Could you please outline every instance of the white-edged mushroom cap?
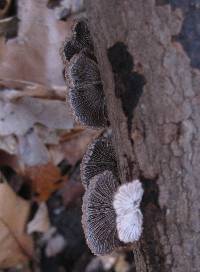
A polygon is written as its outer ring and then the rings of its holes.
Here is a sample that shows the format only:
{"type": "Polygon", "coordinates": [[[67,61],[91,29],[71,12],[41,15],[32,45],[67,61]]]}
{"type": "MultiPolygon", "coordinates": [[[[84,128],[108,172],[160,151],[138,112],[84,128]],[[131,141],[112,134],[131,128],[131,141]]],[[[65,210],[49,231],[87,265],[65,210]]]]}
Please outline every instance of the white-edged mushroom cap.
{"type": "Polygon", "coordinates": [[[139,240],[142,232],[143,216],[140,210],[140,203],[142,199],[143,193],[142,183],[138,180],[134,180],[134,181],[124,184],[120,186],[115,194],[113,202],[113,206],[117,215],[116,219],[118,236],[120,240],[126,243],[133,242],[139,240]]]}
{"type": "Polygon", "coordinates": [[[83,199],[83,212],[82,221],[85,235],[87,243],[92,252],[97,255],[105,255],[110,253],[123,244],[124,243],[120,242],[117,236],[116,223],[116,215],[112,204],[113,200],[114,193],[115,193],[119,184],[117,180],[114,176],[111,171],[105,171],[100,174],[93,177],[86,191],[85,195],[83,199]]]}
{"type": "Polygon", "coordinates": [[[85,188],[87,188],[90,182],[91,178],[107,170],[111,171],[117,178],[118,174],[117,165],[116,155],[110,138],[108,138],[100,136],[91,143],[88,148],[83,158],[81,165],[81,179],[83,184],[85,188]]]}

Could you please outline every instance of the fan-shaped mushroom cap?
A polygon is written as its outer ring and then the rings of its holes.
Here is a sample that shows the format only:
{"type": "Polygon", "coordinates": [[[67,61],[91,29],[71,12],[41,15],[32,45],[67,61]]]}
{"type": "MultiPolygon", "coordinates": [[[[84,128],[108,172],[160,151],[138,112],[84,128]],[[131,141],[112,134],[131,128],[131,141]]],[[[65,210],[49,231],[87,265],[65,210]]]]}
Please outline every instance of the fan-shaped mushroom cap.
{"type": "Polygon", "coordinates": [[[117,163],[115,151],[114,150],[110,139],[102,136],[96,139],[91,143],[86,152],[83,158],[81,165],[81,177],[83,185],[87,188],[90,182],[91,178],[98,174],[102,173],[106,170],[108,170],[112,172],[117,178],[118,176],[117,163]]]}
{"type": "Polygon", "coordinates": [[[108,122],[106,107],[105,102],[105,97],[103,93],[103,85],[102,87],[99,71],[96,62],[88,57],[83,51],[73,57],[70,62],[68,69],[66,67],[66,77],[69,87],[69,100],[73,110],[73,112],[77,119],[84,125],[96,128],[103,127],[107,126],[108,122]]]}
{"type": "Polygon", "coordinates": [[[82,87],[70,89],[69,94],[69,101],[75,117],[76,117],[76,120],[83,124],[83,125],[95,128],[99,128],[104,127],[108,124],[107,117],[107,113],[105,103],[105,99],[102,92],[102,88],[101,84],[97,84],[95,85],[89,85],[82,87]]]}
{"type": "Polygon", "coordinates": [[[61,51],[63,58],[64,63],[67,59],[69,61],[73,56],[74,55],[78,53],[82,50],[86,48],[90,50],[88,51],[93,51],[93,45],[89,30],[87,24],[86,20],[80,20],[74,24],[72,31],[72,36],[71,38],[66,40],[64,43],[63,48],[62,46],[61,51]]]}
{"type": "Polygon", "coordinates": [[[93,45],[89,30],[87,25],[86,20],[80,20],[74,25],[72,38],[66,41],[61,51],[63,58],[64,64],[68,59],[70,64],[65,67],[65,76],[69,89],[69,93],[70,103],[72,107],[74,115],[75,115],[79,122],[87,126],[96,128],[100,127],[100,128],[104,127],[108,125],[108,121],[106,108],[105,103],[105,98],[103,92],[103,87],[101,81],[99,70],[97,64],[96,58],[94,55],[93,45]]]}
{"type": "Polygon", "coordinates": [[[60,54],[62,58],[63,63],[66,64],[66,61],[69,61],[74,55],[79,53],[80,51],[81,50],[77,47],[76,42],[75,42],[70,38],[66,38],[65,42],[64,43],[60,49],[60,54]]]}
{"type": "Polygon", "coordinates": [[[113,200],[114,193],[116,192],[118,185],[118,181],[110,171],[104,171],[104,172],[92,178],[85,195],[83,199],[83,212],[82,221],[87,243],[92,252],[97,255],[104,255],[110,253],[117,248],[123,245],[119,240],[117,236],[116,223],[116,215],[112,204],[113,200]]]}
{"type": "Polygon", "coordinates": [[[134,181],[121,185],[118,189],[114,197],[113,206],[117,215],[116,219],[118,236],[121,241],[128,243],[136,241],[140,238],[142,231],[143,216],[140,210],[140,203],[142,199],[143,193],[143,189],[140,180],[134,180],[134,181]]]}
{"type": "Polygon", "coordinates": [[[70,61],[70,65],[66,69],[65,74],[69,87],[73,88],[76,87],[84,86],[90,84],[97,84],[97,83],[101,84],[101,82],[99,70],[96,62],[91,59],[83,52],[81,52],[81,53],[74,55],[70,61]]]}
{"type": "Polygon", "coordinates": [[[81,19],[83,20],[80,20],[76,23],[74,24],[73,29],[73,39],[77,41],[77,43],[79,43],[81,49],[86,48],[93,48],[92,38],[91,37],[89,29],[87,24],[87,20],[81,19]]]}

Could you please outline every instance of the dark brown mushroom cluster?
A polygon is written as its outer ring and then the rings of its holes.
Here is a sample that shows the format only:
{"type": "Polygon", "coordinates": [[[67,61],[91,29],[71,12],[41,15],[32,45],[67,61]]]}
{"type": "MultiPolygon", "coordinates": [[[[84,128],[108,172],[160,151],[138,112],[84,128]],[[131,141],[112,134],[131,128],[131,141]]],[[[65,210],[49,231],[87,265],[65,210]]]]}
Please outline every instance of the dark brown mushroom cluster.
{"type": "MultiPolygon", "coordinates": [[[[81,177],[83,185],[85,188],[85,194],[83,198],[82,217],[82,223],[87,243],[93,253],[97,255],[103,255],[108,254],[121,247],[124,247],[128,243],[139,239],[142,231],[142,224],[143,218],[139,208],[143,193],[142,187],[139,181],[134,181],[128,185],[121,185],[119,178],[116,155],[110,137],[100,136],[91,143],[86,152],[83,158],[81,166],[81,177]]],[[[65,73],[66,78],[69,89],[69,100],[75,116],[82,124],[95,128],[104,127],[108,126],[108,120],[103,89],[90,35],[86,22],[84,20],[76,23],[73,29],[73,37],[65,42],[62,51],[64,62],[69,62],[66,68],[65,73]]]]}
{"type": "Polygon", "coordinates": [[[66,65],[65,74],[66,81],[69,88],[69,101],[74,114],[77,120],[84,125],[91,127],[98,128],[104,127],[108,124],[104,93],[99,71],[94,53],[92,40],[90,34],[87,24],[85,20],[81,20],[75,24],[72,30],[72,35],[71,39],[67,39],[64,44],[62,50],[62,54],[63,60],[66,65]]]}

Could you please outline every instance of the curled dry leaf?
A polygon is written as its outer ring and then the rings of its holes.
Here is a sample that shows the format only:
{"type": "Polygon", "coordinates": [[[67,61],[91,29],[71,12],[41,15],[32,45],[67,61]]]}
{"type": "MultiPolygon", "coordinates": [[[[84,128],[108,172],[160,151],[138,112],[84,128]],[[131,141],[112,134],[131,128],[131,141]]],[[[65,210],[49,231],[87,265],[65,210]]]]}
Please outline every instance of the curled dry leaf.
{"type": "Polygon", "coordinates": [[[32,220],[28,223],[27,230],[28,234],[32,234],[34,232],[46,233],[49,229],[50,227],[50,223],[47,206],[45,202],[41,203],[37,211],[37,212],[32,220]]]}
{"type": "Polygon", "coordinates": [[[5,268],[12,267],[17,265],[28,261],[33,255],[33,242],[31,236],[25,233],[26,224],[29,214],[30,206],[29,202],[26,201],[17,196],[11,188],[5,183],[1,183],[0,186],[0,246],[0,268],[5,268]]]}

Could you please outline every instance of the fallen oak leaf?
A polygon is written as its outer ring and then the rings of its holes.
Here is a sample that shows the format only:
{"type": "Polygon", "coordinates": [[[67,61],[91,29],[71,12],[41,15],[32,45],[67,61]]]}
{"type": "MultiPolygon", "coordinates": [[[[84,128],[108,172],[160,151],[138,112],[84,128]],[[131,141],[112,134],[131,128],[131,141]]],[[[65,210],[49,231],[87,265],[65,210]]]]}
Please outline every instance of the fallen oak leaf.
{"type": "Polygon", "coordinates": [[[17,196],[7,183],[1,183],[0,186],[0,245],[1,243],[0,252],[0,268],[7,268],[16,266],[16,265],[28,262],[29,259],[33,258],[33,242],[32,237],[25,233],[25,229],[30,209],[30,203],[17,196]]]}

